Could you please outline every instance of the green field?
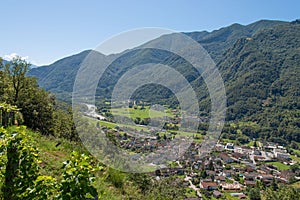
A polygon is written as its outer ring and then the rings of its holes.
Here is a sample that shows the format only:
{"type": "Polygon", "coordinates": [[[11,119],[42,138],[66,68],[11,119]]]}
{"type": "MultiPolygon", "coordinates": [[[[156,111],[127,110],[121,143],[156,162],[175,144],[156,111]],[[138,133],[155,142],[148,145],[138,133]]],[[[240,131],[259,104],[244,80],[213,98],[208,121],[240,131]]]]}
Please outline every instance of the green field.
{"type": "Polygon", "coordinates": [[[132,128],[138,130],[147,130],[150,128],[146,126],[145,126],[127,125],[129,124],[120,124],[106,121],[102,121],[88,117],[85,117],[89,122],[95,124],[95,126],[97,122],[99,122],[101,126],[106,126],[108,128],[112,129],[118,126],[121,127],[125,127],[132,128]]]}
{"type": "Polygon", "coordinates": [[[135,109],[133,108],[115,108],[111,111],[113,115],[126,116],[130,115],[129,116],[133,119],[137,118],[139,117],[140,119],[151,118],[157,118],[167,116],[171,117],[172,115],[172,114],[166,111],[165,113],[163,112],[150,109],[147,105],[144,109],[142,109],[139,107],[135,109]]]}
{"type": "Polygon", "coordinates": [[[108,128],[115,128],[117,126],[121,127],[125,127],[132,128],[138,130],[146,130],[150,129],[146,126],[137,126],[135,125],[121,124],[111,122],[103,121],[99,121],[100,125],[106,126],[108,128]]]}
{"type": "Polygon", "coordinates": [[[265,163],[271,164],[277,167],[279,171],[280,170],[288,170],[290,167],[289,166],[279,162],[267,162],[265,163]]]}
{"type": "Polygon", "coordinates": [[[100,125],[105,126],[108,128],[112,128],[111,129],[116,127],[118,125],[116,124],[111,122],[103,121],[99,121],[100,125]]]}
{"type": "Polygon", "coordinates": [[[294,152],[300,155],[300,150],[293,149],[294,152]]]}
{"type": "Polygon", "coordinates": [[[300,157],[297,157],[292,155],[291,157],[293,161],[294,160],[299,163],[300,163],[300,157]]]}

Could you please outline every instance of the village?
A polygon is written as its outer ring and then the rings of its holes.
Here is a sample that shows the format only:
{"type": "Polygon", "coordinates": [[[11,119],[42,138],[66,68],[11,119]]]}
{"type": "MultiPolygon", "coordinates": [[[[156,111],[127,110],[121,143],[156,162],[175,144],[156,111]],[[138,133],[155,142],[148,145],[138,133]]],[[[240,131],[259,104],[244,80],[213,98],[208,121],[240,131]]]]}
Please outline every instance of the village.
{"type": "Polygon", "coordinates": [[[186,185],[193,190],[194,190],[198,197],[192,197],[187,199],[196,199],[201,198],[203,194],[209,197],[211,195],[215,198],[219,198],[226,194],[239,199],[246,199],[247,197],[243,191],[261,184],[264,186],[272,186],[280,184],[290,184],[300,180],[300,170],[296,161],[291,159],[291,155],[287,152],[285,148],[272,143],[264,143],[256,142],[253,144],[260,144],[256,146],[236,146],[231,143],[222,144],[221,142],[216,145],[214,150],[210,152],[209,156],[202,158],[199,157],[199,153],[197,150],[200,144],[196,143],[192,143],[191,148],[180,161],[180,167],[176,168],[176,170],[168,169],[161,170],[160,175],[164,176],[168,176],[173,173],[184,174],[186,185]]]}
{"type": "MultiPolygon", "coordinates": [[[[235,199],[247,199],[246,191],[253,187],[257,187],[259,184],[265,187],[277,187],[281,184],[287,185],[297,182],[300,178],[300,169],[296,160],[292,159],[291,155],[284,146],[269,142],[264,143],[259,141],[252,142],[252,145],[244,146],[240,146],[230,143],[219,141],[208,155],[204,156],[199,151],[201,143],[195,140],[181,158],[174,161],[149,174],[159,179],[165,177],[174,176],[184,180],[184,185],[187,189],[187,199],[191,200],[202,199],[203,195],[210,198],[221,198],[229,195],[235,199]]],[[[101,129],[117,138],[118,144],[121,148],[132,151],[136,153],[144,153],[155,152],[160,148],[174,148],[169,146],[169,142],[175,138],[175,134],[165,134],[161,136],[153,131],[152,137],[145,137],[139,138],[127,133],[133,131],[133,129],[127,128],[109,129],[104,126],[101,129]]],[[[141,133],[147,134],[143,131],[139,131],[135,130],[136,134],[141,133]]],[[[179,138],[184,140],[184,136],[179,138]]]]}

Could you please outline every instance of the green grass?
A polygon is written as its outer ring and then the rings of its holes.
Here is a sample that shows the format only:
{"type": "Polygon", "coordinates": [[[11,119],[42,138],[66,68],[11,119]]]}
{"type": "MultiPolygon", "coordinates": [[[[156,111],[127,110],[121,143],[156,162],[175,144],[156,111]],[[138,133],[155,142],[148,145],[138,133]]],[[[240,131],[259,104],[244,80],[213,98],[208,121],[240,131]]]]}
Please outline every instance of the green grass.
{"type": "Polygon", "coordinates": [[[198,143],[202,143],[203,140],[201,139],[193,139],[194,142],[198,143]]]}
{"type": "MultiPolygon", "coordinates": [[[[124,124],[119,124],[111,122],[103,121],[99,121],[100,125],[105,126],[108,128],[115,128],[117,126],[122,127],[126,127],[138,130],[142,130],[146,131],[149,130],[150,127],[146,126],[140,126],[124,124]]],[[[185,136],[183,137],[191,137],[197,133],[186,132],[184,131],[177,131],[171,130],[169,131],[163,132],[159,132],[160,136],[163,136],[164,134],[168,134],[172,132],[178,133],[177,134],[175,137],[185,136]]],[[[200,138],[201,139],[195,139],[195,142],[201,143],[204,137],[199,134],[197,134],[200,138]]],[[[90,118],[89,121],[95,124],[99,120],[97,120],[90,118]]]]}
{"type": "Polygon", "coordinates": [[[80,153],[83,153],[88,154],[88,152],[78,144],[66,141],[67,140],[51,137],[43,136],[38,133],[28,130],[27,129],[27,134],[33,138],[34,145],[38,148],[39,152],[39,156],[42,162],[41,165],[41,173],[44,175],[50,175],[58,179],[60,178],[61,173],[61,169],[63,165],[63,162],[70,158],[69,157],[72,151],[76,151],[80,153]],[[59,142],[60,142],[60,145],[56,146],[59,142]]]}
{"type": "Polygon", "coordinates": [[[299,163],[300,163],[300,157],[298,157],[291,155],[292,160],[294,160],[299,163]]]}
{"type": "MultiPolygon", "coordinates": [[[[118,125],[116,124],[111,122],[103,121],[99,121],[100,125],[105,126],[108,128],[114,128],[118,125]]],[[[94,120],[95,122],[97,121],[95,120],[94,120]]]]}
{"type": "Polygon", "coordinates": [[[254,145],[254,141],[250,141],[246,146],[251,147],[255,146],[254,145]]]}
{"type": "MultiPolygon", "coordinates": [[[[43,136],[38,133],[28,130],[27,131],[27,135],[31,137],[33,140],[34,145],[38,148],[39,152],[39,159],[43,162],[39,165],[41,166],[40,173],[43,175],[52,176],[59,180],[61,179],[61,177],[63,162],[69,159],[72,151],[76,151],[82,153],[89,154],[82,145],[59,138],[43,136]],[[61,143],[59,146],[55,147],[60,141],[61,143]]],[[[104,176],[99,172],[98,176],[96,177],[94,185],[97,189],[98,193],[101,194],[101,199],[106,199],[119,200],[123,199],[123,195],[121,191],[113,186],[110,182],[104,180],[104,176]]]]}
{"type": "Polygon", "coordinates": [[[157,118],[167,116],[172,116],[172,114],[166,111],[166,113],[159,111],[153,110],[148,107],[146,107],[143,109],[142,110],[139,106],[137,109],[131,108],[118,108],[112,109],[112,111],[113,115],[126,116],[130,115],[129,116],[133,119],[137,118],[138,117],[142,119],[149,118],[157,118]]]}
{"type": "Polygon", "coordinates": [[[231,193],[226,193],[228,192],[224,193],[223,192],[224,196],[225,194],[226,200],[237,200],[240,198],[238,197],[233,197],[229,194],[231,193]]]}
{"type": "Polygon", "coordinates": [[[290,186],[300,189],[300,181],[298,181],[294,183],[290,186]]]}
{"type": "Polygon", "coordinates": [[[191,188],[186,188],[186,191],[185,196],[188,197],[197,197],[196,191],[191,188]]]}
{"type": "Polygon", "coordinates": [[[149,130],[149,127],[145,126],[138,126],[134,125],[122,124],[110,122],[104,121],[99,121],[100,125],[103,125],[109,128],[115,128],[116,126],[121,127],[126,127],[138,130],[145,130],[143,131],[149,130]]]}
{"type": "Polygon", "coordinates": [[[138,130],[147,130],[150,128],[146,126],[139,126],[124,124],[115,123],[106,121],[102,121],[95,119],[87,117],[86,117],[91,124],[92,122],[95,126],[98,121],[101,124],[99,125],[106,126],[108,128],[112,129],[118,126],[119,127],[125,127],[132,128],[138,130]]]}
{"type": "Polygon", "coordinates": [[[300,155],[300,150],[297,150],[293,149],[293,150],[295,153],[300,155]]]}
{"type": "Polygon", "coordinates": [[[271,164],[275,166],[280,170],[288,170],[290,167],[289,166],[279,162],[267,162],[265,163],[271,164]]]}
{"type": "Polygon", "coordinates": [[[230,165],[236,168],[244,168],[247,166],[244,164],[233,163],[230,165]]]}
{"type": "Polygon", "coordinates": [[[235,143],[236,141],[237,140],[224,139],[220,139],[225,143],[235,143]]]}

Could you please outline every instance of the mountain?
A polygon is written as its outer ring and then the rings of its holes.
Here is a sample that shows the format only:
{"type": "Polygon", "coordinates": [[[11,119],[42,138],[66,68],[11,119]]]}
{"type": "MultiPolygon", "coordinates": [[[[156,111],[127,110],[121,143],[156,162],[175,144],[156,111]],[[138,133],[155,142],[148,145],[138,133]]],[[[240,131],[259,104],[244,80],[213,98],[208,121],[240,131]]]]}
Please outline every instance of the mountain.
{"type": "Polygon", "coordinates": [[[236,23],[224,28],[217,30],[210,32],[212,33],[206,32],[199,32],[185,33],[201,44],[208,52],[213,59],[217,62],[221,59],[223,53],[239,39],[243,37],[250,37],[260,31],[280,24],[284,24],[288,22],[272,20],[261,20],[245,26],[240,24],[236,23]]]}
{"type": "MultiPolygon", "coordinates": [[[[38,82],[40,86],[56,94],[58,98],[64,98],[62,99],[70,98],[70,94],[72,91],[75,77],[81,63],[90,52],[89,50],[80,53],[60,60],[50,65],[32,69],[29,73],[30,76],[34,76],[38,78],[38,82]]],[[[246,26],[236,24],[214,31],[210,33],[205,31],[201,32],[197,32],[185,33],[200,43],[208,52],[215,61],[218,62],[226,50],[232,46],[240,37],[249,37],[262,29],[267,28],[281,24],[285,24],[286,22],[266,20],[262,20],[246,26]]],[[[131,57],[129,63],[122,63],[123,66],[132,66],[136,64],[141,64],[140,61],[150,61],[157,60],[157,62],[162,62],[166,57],[166,61],[162,64],[171,64],[176,67],[178,63],[183,63],[183,62],[173,57],[167,59],[166,53],[149,51],[144,52],[133,52],[134,55],[130,54],[131,57]]],[[[122,73],[115,73],[113,71],[122,72],[126,69],[116,69],[107,74],[114,77],[105,80],[105,85],[99,85],[98,95],[103,95],[100,93],[110,91],[114,84],[118,80],[118,76],[122,75],[122,73]]],[[[161,91],[156,90],[158,95],[162,93],[169,97],[171,96],[170,91],[160,88],[161,91]]],[[[193,73],[186,72],[186,74],[189,74],[189,80],[193,79],[193,73]]],[[[153,91],[151,87],[148,87],[148,90],[153,91]]],[[[156,97],[154,94],[153,99],[156,97]]],[[[186,71],[185,69],[180,71],[186,71]]],[[[107,93],[103,96],[107,96],[107,93]]],[[[196,72],[192,70],[191,72],[196,72]]]]}
{"type": "Polygon", "coordinates": [[[39,66],[31,64],[30,67],[30,69],[38,68],[39,66]]]}
{"type": "Polygon", "coordinates": [[[90,52],[90,50],[87,50],[75,55],[61,59],[48,66],[39,66],[41,67],[31,69],[28,76],[33,76],[37,77],[39,85],[47,90],[52,92],[56,94],[58,98],[70,98],[76,74],[78,70],[81,63],[84,59],[90,52]]]}
{"type": "Polygon", "coordinates": [[[277,26],[261,31],[250,38],[240,38],[226,53],[218,65],[225,83],[227,95],[227,120],[252,121],[259,125],[257,133],[262,137],[281,143],[294,140],[300,143],[300,125],[299,121],[300,117],[300,81],[299,77],[300,73],[300,21],[297,20],[291,23],[277,26]]]}
{"type": "Polygon", "coordinates": [[[4,60],[2,60],[2,64],[5,65],[10,61],[4,60]]]}

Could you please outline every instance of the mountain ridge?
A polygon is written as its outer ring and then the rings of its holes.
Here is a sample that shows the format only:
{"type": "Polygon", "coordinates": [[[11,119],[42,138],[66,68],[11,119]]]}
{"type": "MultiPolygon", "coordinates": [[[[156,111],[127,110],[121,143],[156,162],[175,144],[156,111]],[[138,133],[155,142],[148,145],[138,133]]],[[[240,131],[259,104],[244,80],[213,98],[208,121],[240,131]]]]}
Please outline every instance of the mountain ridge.
{"type": "MultiPolygon", "coordinates": [[[[39,85],[47,90],[55,93],[59,98],[63,97],[67,94],[68,98],[71,95],[67,93],[72,92],[72,86],[75,79],[76,72],[79,68],[80,64],[83,60],[88,54],[91,50],[85,50],[85,51],[66,57],[55,62],[49,65],[43,66],[33,69],[29,73],[29,75],[37,77],[39,85]]],[[[223,32],[228,29],[230,33],[233,26],[237,25],[232,25],[227,27],[216,30],[211,32],[203,31],[205,32],[200,32],[184,33],[190,36],[202,45],[214,59],[218,62],[221,56],[224,52],[229,42],[230,44],[239,38],[241,34],[245,32],[244,30],[240,31],[239,29],[238,37],[234,36],[224,41],[221,45],[215,42],[209,43],[208,41],[214,37],[219,38],[220,36],[219,32],[223,32]],[[199,41],[199,36],[204,37],[199,41]],[[214,34],[211,37],[210,34],[214,34]]],[[[262,24],[268,24],[268,26],[273,26],[281,23],[285,23],[287,22],[264,20],[262,20],[255,23],[250,24],[246,26],[238,25],[239,27],[243,27],[249,32],[247,26],[251,27],[256,26],[256,32],[262,24]]]]}

